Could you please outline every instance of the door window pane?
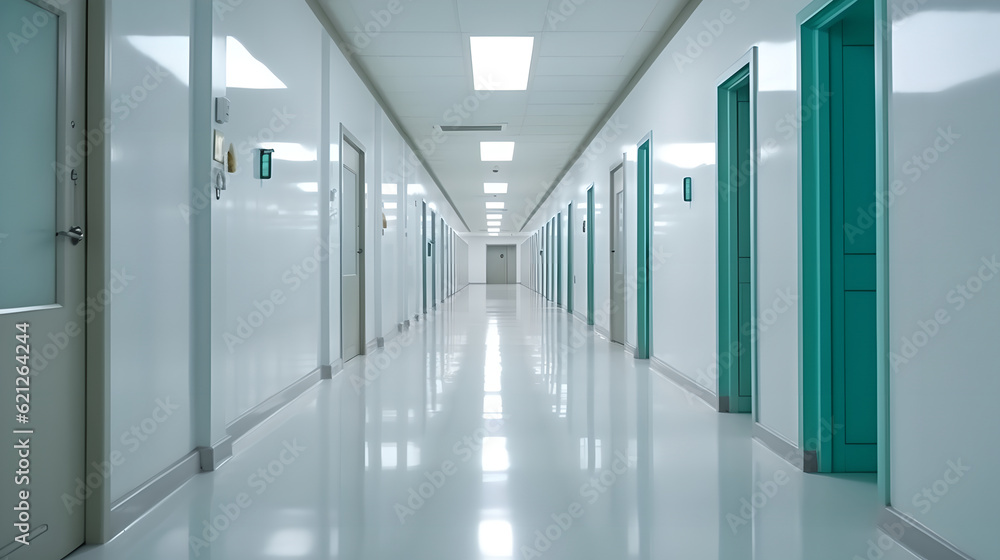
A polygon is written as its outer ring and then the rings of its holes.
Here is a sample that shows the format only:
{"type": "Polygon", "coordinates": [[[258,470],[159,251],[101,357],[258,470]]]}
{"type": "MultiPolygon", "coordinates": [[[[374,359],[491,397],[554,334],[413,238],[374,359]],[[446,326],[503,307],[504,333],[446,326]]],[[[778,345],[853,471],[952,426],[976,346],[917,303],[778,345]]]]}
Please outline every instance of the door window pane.
{"type": "Polygon", "coordinates": [[[58,20],[55,15],[25,0],[5,0],[0,3],[0,38],[21,37],[21,27],[25,21],[35,22],[38,32],[29,39],[6,41],[0,51],[0,210],[0,309],[56,304],[56,179],[55,164],[58,152],[56,130],[58,82],[58,20]]]}

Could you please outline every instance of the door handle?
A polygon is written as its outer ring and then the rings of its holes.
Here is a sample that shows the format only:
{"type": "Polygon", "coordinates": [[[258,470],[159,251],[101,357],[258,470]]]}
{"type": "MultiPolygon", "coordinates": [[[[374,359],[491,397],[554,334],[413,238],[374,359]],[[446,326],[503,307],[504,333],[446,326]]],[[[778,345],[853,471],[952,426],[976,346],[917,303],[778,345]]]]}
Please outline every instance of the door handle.
{"type": "Polygon", "coordinates": [[[78,226],[73,226],[67,231],[61,231],[56,233],[56,236],[64,236],[69,238],[74,246],[81,242],[84,238],[84,233],[82,228],[78,226]]]}
{"type": "Polygon", "coordinates": [[[359,249],[355,252],[357,252],[357,254],[361,254],[363,253],[363,249],[359,249]]]}

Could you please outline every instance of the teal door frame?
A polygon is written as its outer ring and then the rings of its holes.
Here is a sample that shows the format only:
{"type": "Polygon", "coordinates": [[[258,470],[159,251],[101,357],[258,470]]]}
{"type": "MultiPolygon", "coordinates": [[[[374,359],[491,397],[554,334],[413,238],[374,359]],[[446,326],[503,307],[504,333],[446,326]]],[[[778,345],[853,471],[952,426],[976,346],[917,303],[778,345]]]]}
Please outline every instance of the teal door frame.
{"type": "Polygon", "coordinates": [[[718,300],[718,325],[717,340],[719,412],[751,412],[755,422],[758,418],[757,389],[758,355],[756,332],[742,333],[738,318],[740,276],[747,276],[749,281],[750,318],[757,317],[757,272],[756,213],[758,152],[756,119],[757,113],[757,47],[753,47],[717,81],[718,103],[718,276],[717,290],[718,300]],[[739,175],[746,173],[749,184],[749,230],[750,260],[748,270],[739,270],[739,233],[734,226],[739,208],[735,184],[739,175]],[[732,141],[734,130],[737,126],[737,92],[745,87],[749,87],[749,168],[742,169],[737,147],[732,141]],[[751,397],[741,399],[739,370],[734,367],[744,355],[747,351],[751,382],[751,397]],[[740,335],[749,339],[746,349],[740,335]]]}
{"type": "MultiPolygon", "coordinates": [[[[817,117],[804,120],[801,130],[800,160],[799,275],[800,314],[799,351],[800,410],[800,447],[805,454],[815,453],[815,467],[820,472],[832,472],[832,438],[828,432],[832,426],[832,375],[830,366],[831,346],[830,327],[821,320],[830,314],[830,215],[823,212],[819,194],[830,190],[829,167],[830,107],[820,103],[817,117]]],[[[876,212],[876,234],[877,444],[879,494],[884,505],[890,506],[889,403],[889,342],[888,211],[876,212]]],[[[889,126],[891,59],[891,25],[886,0],[874,0],[875,74],[876,203],[887,207],[889,186],[891,182],[889,126]]],[[[800,31],[800,107],[811,106],[811,99],[829,62],[829,40],[827,31],[849,9],[862,0],[816,0],[796,15],[800,31]]]]}
{"type": "Polygon", "coordinates": [[[637,164],[637,307],[637,337],[635,355],[635,359],[648,359],[650,355],[651,271],[649,266],[651,218],[651,165],[652,131],[638,143],[637,164]]]}
{"type": "Polygon", "coordinates": [[[595,276],[594,271],[595,239],[595,187],[593,184],[588,188],[587,195],[587,217],[584,223],[587,239],[587,324],[593,326],[594,324],[594,303],[595,293],[594,284],[595,276]]]}
{"type": "Polygon", "coordinates": [[[571,201],[567,208],[567,220],[568,222],[567,235],[567,311],[571,316],[574,311],[574,297],[575,285],[573,241],[574,237],[574,223],[573,204],[571,201]]]}

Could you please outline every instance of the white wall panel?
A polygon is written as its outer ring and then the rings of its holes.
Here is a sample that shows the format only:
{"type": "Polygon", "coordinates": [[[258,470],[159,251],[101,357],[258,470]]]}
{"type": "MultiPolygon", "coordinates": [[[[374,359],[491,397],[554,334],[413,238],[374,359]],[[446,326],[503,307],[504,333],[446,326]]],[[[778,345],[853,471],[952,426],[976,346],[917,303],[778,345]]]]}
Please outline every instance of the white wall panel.
{"type": "Polygon", "coordinates": [[[228,389],[226,418],[229,422],[319,367],[320,270],[328,254],[320,242],[319,197],[320,165],[318,161],[322,122],[317,118],[320,113],[322,28],[306,5],[291,4],[278,11],[264,0],[245,0],[238,9],[216,19],[216,31],[227,38],[227,92],[231,107],[229,124],[217,126],[236,147],[239,165],[220,201],[213,204],[213,230],[216,315],[212,319],[222,336],[216,338],[214,351],[216,374],[225,375],[228,389]],[[287,87],[257,90],[251,82],[260,78],[260,73],[247,74],[236,65],[243,48],[287,87]],[[273,178],[267,181],[253,178],[254,149],[273,148],[273,178]],[[272,41],[275,31],[296,33],[295,44],[272,41]]]}
{"type": "Polygon", "coordinates": [[[915,3],[892,2],[894,89],[892,96],[893,176],[896,193],[889,206],[890,351],[894,353],[890,385],[891,489],[893,506],[922,523],[973,558],[1000,558],[1000,544],[983,523],[996,518],[996,502],[1000,492],[1000,452],[996,447],[998,424],[992,412],[1000,386],[995,354],[996,340],[1000,327],[1000,266],[998,258],[1000,191],[996,188],[996,128],[984,123],[1000,123],[996,92],[1000,90],[1000,67],[995,56],[983,56],[1000,48],[997,32],[1000,19],[997,3],[989,0],[928,0],[915,12],[915,3]]]}
{"type": "Polygon", "coordinates": [[[110,51],[105,110],[115,129],[108,135],[111,164],[107,176],[111,203],[107,227],[113,234],[109,246],[111,274],[121,276],[127,285],[108,305],[111,341],[109,358],[111,403],[110,411],[111,449],[128,458],[111,479],[111,499],[117,499],[164,469],[193,449],[189,334],[191,294],[190,224],[183,211],[191,202],[188,140],[190,136],[189,48],[191,3],[187,0],[154,1],[110,0],[107,45],[110,51]],[[152,422],[154,411],[169,409],[164,422],[152,422]]]}

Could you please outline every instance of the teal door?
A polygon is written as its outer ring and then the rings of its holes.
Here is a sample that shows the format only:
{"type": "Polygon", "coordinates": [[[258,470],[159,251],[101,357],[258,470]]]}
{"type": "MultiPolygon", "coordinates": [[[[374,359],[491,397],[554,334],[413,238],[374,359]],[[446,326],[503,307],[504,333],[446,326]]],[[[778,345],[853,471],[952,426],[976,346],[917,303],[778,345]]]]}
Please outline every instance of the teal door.
{"type": "Polygon", "coordinates": [[[586,231],[587,241],[587,325],[594,325],[594,260],[595,238],[594,234],[595,228],[595,203],[594,186],[592,185],[587,192],[587,217],[584,226],[586,231]]]}
{"type": "Polygon", "coordinates": [[[876,472],[878,456],[877,341],[877,254],[875,216],[868,214],[876,201],[876,79],[874,37],[875,21],[873,0],[835,0],[802,23],[802,104],[815,103],[815,92],[830,92],[829,102],[820,105],[817,118],[802,123],[802,246],[800,256],[802,280],[802,359],[803,439],[816,454],[816,469],[821,472],[876,472]]]}
{"type": "Polygon", "coordinates": [[[651,140],[645,140],[638,148],[637,181],[638,209],[637,216],[637,339],[635,357],[639,359],[648,359],[650,354],[649,336],[650,324],[649,310],[650,306],[650,273],[649,266],[651,173],[650,160],[651,140]]]}
{"type": "Polygon", "coordinates": [[[831,106],[831,214],[834,227],[831,241],[833,426],[843,425],[843,429],[833,431],[833,471],[838,472],[874,472],[876,468],[877,411],[876,294],[876,229],[858,227],[858,218],[874,205],[876,180],[874,30],[873,12],[870,3],[861,2],[830,33],[831,83],[833,95],[831,106]]]}
{"type": "Polygon", "coordinates": [[[718,241],[719,271],[718,300],[719,320],[719,409],[724,412],[750,412],[752,407],[752,368],[755,354],[752,315],[753,280],[752,273],[752,183],[753,173],[751,143],[753,122],[750,94],[750,68],[748,64],[719,87],[719,139],[718,192],[719,228],[718,241]]]}

